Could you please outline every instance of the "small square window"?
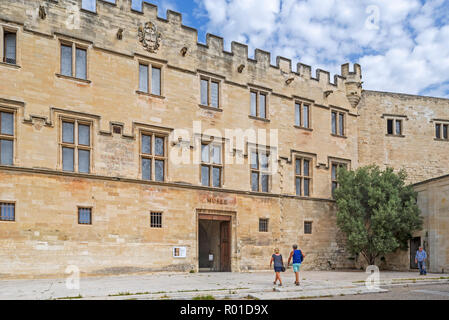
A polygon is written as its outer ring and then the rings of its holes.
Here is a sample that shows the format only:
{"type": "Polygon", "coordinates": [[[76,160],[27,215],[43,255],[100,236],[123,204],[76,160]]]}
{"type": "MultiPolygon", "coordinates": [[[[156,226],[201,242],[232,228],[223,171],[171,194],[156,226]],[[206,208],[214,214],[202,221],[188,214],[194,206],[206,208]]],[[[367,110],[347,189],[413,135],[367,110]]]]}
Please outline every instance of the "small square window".
{"type": "Polygon", "coordinates": [[[91,225],[92,223],[92,209],[90,208],[78,208],[78,223],[80,224],[87,225],[91,225]]]}
{"type": "Polygon", "coordinates": [[[259,219],[259,232],[268,232],[268,221],[270,220],[266,219],[259,219]]]}
{"type": "Polygon", "coordinates": [[[307,222],[308,221],[304,222],[304,234],[312,234],[312,222],[309,221],[307,222]]]}
{"type": "Polygon", "coordinates": [[[15,204],[13,203],[0,203],[0,221],[15,221],[15,204]]]}
{"type": "Polygon", "coordinates": [[[151,212],[150,220],[150,224],[151,228],[162,228],[162,213],[158,212],[151,212]]]}

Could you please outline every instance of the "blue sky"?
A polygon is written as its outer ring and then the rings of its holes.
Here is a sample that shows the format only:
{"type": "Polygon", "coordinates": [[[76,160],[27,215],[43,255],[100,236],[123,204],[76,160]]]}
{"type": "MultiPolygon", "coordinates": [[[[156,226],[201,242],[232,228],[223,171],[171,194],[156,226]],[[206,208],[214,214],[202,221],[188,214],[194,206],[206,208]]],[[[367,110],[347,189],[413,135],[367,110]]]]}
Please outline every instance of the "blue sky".
{"type": "MultiPolygon", "coordinates": [[[[408,93],[444,97],[449,98],[449,0],[291,0],[158,0],[149,2],[159,6],[159,16],[165,17],[167,9],[182,12],[184,24],[196,28],[199,32],[199,41],[205,43],[205,33],[212,33],[225,38],[225,48],[229,49],[232,40],[248,44],[252,57],[255,47],[271,52],[274,64],[276,56],[283,56],[292,60],[294,66],[299,62],[311,65],[313,69],[321,68],[335,74],[339,73],[341,64],[348,62],[361,64],[365,89],[408,93]]],[[[135,8],[139,9],[142,0],[133,0],[135,8]]]]}

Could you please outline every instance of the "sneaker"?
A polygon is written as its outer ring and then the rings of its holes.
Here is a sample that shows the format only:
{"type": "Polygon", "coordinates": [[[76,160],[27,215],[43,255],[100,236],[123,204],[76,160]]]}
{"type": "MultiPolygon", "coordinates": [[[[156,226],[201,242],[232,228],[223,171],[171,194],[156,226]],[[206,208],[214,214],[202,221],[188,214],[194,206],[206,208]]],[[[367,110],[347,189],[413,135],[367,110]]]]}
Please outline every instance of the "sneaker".
{"type": "Polygon", "coordinates": [[[300,286],[300,283],[298,282],[294,284],[296,284],[296,286],[300,286]]]}

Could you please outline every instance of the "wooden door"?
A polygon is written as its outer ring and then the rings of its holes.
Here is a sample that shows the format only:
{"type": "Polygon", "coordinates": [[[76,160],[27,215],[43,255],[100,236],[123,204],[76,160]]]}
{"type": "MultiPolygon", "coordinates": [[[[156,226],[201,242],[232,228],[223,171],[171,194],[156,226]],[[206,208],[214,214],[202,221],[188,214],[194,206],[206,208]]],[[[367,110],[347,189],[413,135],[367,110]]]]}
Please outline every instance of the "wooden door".
{"type": "Polygon", "coordinates": [[[220,223],[220,271],[225,272],[230,272],[231,270],[231,263],[230,254],[231,250],[230,227],[230,223],[229,221],[225,221],[220,223]]]}

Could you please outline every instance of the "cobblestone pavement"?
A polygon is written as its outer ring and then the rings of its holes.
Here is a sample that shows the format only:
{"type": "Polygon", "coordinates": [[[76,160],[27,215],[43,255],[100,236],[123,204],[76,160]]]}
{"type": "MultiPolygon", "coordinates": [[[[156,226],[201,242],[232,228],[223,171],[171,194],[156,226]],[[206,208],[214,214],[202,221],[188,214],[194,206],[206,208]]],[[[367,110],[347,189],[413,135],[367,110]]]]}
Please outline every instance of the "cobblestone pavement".
{"type": "Polygon", "coordinates": [[[217,299],[300,299],[335,296],[343,296],[358,294],[373,294],[381,292],[387,292],[390,284],[397,285],[412,285],[418,283],[449,283],[449,274],[430,274],[420,277],[418,273],[402,272],[380,272],[380,285],[373,289],[366,288],[365,281],[370,274],[359,271],[302,271],[301,276],[301,283],[299,287],[294,285],[294,273],[289,270],[281,275],[285,286],[279,287],[273,285],[274,272],[234,273],[159,273],[151,274],[80,278],[79,289],[67,289],[67,279],[4,280],[0,280],[0,299],[104,299],[192,299],[199,296],[212,296],[217,299]]]}

